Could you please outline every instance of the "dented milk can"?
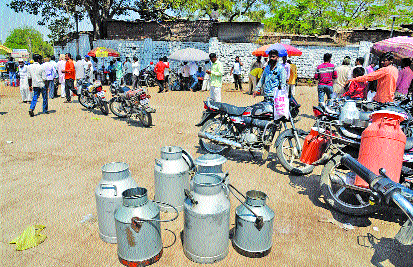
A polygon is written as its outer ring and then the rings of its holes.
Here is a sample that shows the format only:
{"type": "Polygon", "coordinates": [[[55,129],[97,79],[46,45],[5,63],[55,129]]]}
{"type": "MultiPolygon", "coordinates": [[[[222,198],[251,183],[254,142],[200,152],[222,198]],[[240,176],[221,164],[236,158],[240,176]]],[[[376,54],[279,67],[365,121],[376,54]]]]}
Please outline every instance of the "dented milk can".
{"type": "Polygon", "coordinates": [[[122,193],[124,190],[138,186],[134,179],[131,176],[128,164],[121,162],[112,162],[105,164],[102,168],[102,178],[95,190],[95,194],[100,238],[104,241],[110,243],[116,243],[116,233],[114,217],[115,209],[122,205],[122,193]]]}
{"type": "MultiPolygon", "coordinates": [[[[245,202],[240,202],[243,204],[236,208],[236,222],[235,231],[232,240],[234,249],[243,256],[254,258],[263,257],[270,253],[272,246],[273,223],[275,214],[273,210],[266,205],[266,201],[267,195],[260,191],[251,190],[246,193],[245,202]]],[[[237,189],[230,184],[232,194],[234,189],[243,196],[237,189]]]]}
{"type": "MultiPolygon", "coordinates": [[[[193,160],[190,154],[178,146],[167,146],[161,148],[161,159],[155,159],[154,177],[155,181],[155,200],[173,205],[180,211],[183,210],[183,206],[185,197],[184,193],[184,189],[189,189],[189,171],[194,168],[193,160]]],[[[160,205],[161,211],[174,211],[168,205],[160,205]]]]}
{"type": "Polygon", "coordinates": [[[116,210],[115,215],[116,232],[118,243],[117,251],[120,263],[126,266],[146,266],[156,262],[162,257],[163,247],[161,233],[160,222],[168,222],[174,220],[178,217],[178,211],[171,206],[175,210],[176,215],[173,219],[167,220],[160,220],[160,211],[157,202],[148,200],[147,193],[147,189],[138,187],[126,190],[122,194],[123,200],[123,204],[116,210]]]}
{"type": "Polygon", "coordinates": [[[222,260],[228,255],[229,247],[230,202],[228,198],[225,184],[220,176],[213,174],[196,174],[193,178],[193,183],[191,191],[186,190],[186,196],[184,208],[184,221],[183,240],[184,254],[191,260],[198,263],[213,263],[222,260]]]}

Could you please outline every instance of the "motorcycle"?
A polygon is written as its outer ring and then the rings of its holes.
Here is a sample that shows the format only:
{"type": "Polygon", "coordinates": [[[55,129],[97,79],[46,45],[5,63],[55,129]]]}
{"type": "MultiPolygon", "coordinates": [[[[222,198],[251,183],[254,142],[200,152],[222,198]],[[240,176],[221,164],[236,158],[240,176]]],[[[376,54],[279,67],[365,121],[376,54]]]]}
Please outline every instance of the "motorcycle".
{"type": "Polygon", "coordinates": [[[149,98],[151,97],[144,88],[140,88],[136,90],[132,90],[125,86],[121,88],[115,81],[111,87],[112,98],[109,102],[109,107],[112,113],[118,117],[123,118],[128,118],[127,122],[130,123],[131,118],[134,117],[140,120],[144,127],[150,127],[152,124],[152,117],[151,113],[155,113],[157,111],[149,106],[149,98]]]}
{"type": "Polygon", "coordinates": [[[390,206],[394,204],[404,212],[408,219],[396,235],[395,239],[404,245],[413,245],[413,191],[410,183],[410,187],[394,182],[390,178],[386,176],[384,168],[379,170],[380,175],[375,174],[349,155],[347,154],[341,157],[340,164],[351,170],[352,172],[356,174],[364,180],[370,185],[370,192],[369,202],[374,205],[381,206],[385,205],[390,206]]]}
{"type": "Polygon", "coordinates": [[[96,81],[92,84],[84,81],[77,85],[81,87],[81,92],[79,96],[78,97],[79,103],[83,106],[88,109],[92,109],[96,107],[100,107],[99,108],[104,115],[108,115],[109,113],[108,103],[105,96],[105,90],[103,90],[102,83],[101,85],[100,81],[96,81]]]}
{"type": "Polygon", "coordinates": [[[139,86],[143,86],[152,87],[156,86],[157,82],[156,81],[156,75],[154,71],[153,70],[151,64],[140,71],[138,79],[139,86]]]}
{"type": "Polygon", "coordinates": [[[196,126],[201,127],[198,135],[201,148],[210,153],[216,154],[221,153],[225,154],[233,147],[247,150],[251,153],[253,151],[262,151],[264,161],[268,156],[270,147],[273,141],[276,132],[280,130],[283,124],[287,130],[287,122],[290,122],[292,126],[290,130],[296,137],[295,133],[302,136],[307,135],[304,131],[295,128],[294,119],[298,115],[300,106],[294,99],[290,99],[290,119],[284,117],[278,120],[274,121],[273,112],[273,106],[272,102],[261,102],[252,106],[244,107],[239,107],[220,102],[216,102],[208,98],[204,103],[205,110],[200,121],[196,126]]]}

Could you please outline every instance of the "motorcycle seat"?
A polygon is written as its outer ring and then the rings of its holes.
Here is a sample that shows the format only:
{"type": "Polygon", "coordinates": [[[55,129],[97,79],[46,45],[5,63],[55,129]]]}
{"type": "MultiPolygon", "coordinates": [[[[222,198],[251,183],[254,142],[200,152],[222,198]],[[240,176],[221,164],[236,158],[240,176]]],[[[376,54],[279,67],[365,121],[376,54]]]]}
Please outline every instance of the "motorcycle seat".
{"type": "Polygon", "coordinates": [[[219,110],[224,112],[230,115],[240,116],[241,115],[246,111],[248,107],[239,107],[224,103],[218,102],[217,102],[210,100],[210,104],[213,106],[218,108],[219,110]]]}
{"type": "Polygon", "coordinates": [[[409,151],[409,150],[413,149],[413,137],[407,137],[405,148],[405,151],[409,151]]]}
{"type": "Polygon", "coordinates": [[[368,112],[360,111],[359,119],[362,121],[369,121],[370,118],[370,114],[373,112],[368,112]]]}

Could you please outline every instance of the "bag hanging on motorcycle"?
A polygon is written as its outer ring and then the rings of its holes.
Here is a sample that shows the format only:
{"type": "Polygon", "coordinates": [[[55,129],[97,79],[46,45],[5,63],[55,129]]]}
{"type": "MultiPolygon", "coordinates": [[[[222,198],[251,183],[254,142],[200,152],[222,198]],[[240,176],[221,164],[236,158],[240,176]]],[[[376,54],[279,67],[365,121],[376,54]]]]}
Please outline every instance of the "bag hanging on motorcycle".
{"type": "Polygon", "coordinates": [[[305,139],[302,151],[300,158],[300,161],[306,164],[311,164],[315,162],[321,158],[324,153],[327,146],[327,140],[321,135],[318,133],[323,129],[320,129],[316,127],[312,127],[310,132],[309,134],[305,139]]]}
{"type": "Polygon", "coordinates": [[[287,118],[288,120],[289,116],[289,105],[288,90],[277,90],[275,91],[274,100],[274,120],[277,120],[283,117],[287,118]]]}

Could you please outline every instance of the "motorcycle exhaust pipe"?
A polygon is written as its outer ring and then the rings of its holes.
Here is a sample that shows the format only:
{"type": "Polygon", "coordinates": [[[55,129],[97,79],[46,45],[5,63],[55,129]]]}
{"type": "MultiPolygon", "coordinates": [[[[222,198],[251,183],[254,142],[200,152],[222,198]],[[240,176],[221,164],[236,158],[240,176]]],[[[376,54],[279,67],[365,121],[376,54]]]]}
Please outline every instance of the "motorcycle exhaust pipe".
{"type": "Polygon", "coordinates": [[[211,140],[216,142],[225,144],[226,145],[235,147],[239,148],[241,148],[243,147],[240,143],[224,138],[207,133],[203,132],[199,132],[198,135],[198,137],[211,140]]]}

